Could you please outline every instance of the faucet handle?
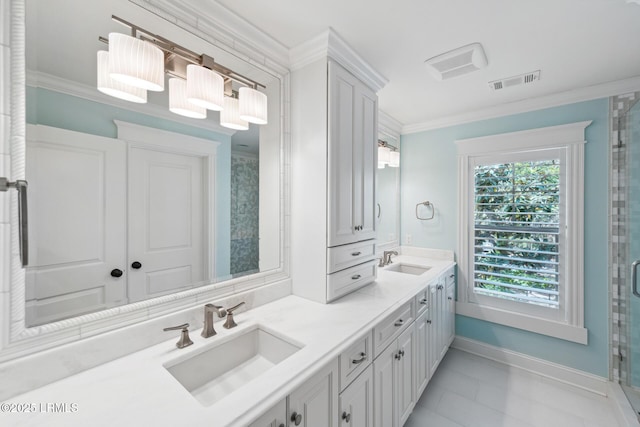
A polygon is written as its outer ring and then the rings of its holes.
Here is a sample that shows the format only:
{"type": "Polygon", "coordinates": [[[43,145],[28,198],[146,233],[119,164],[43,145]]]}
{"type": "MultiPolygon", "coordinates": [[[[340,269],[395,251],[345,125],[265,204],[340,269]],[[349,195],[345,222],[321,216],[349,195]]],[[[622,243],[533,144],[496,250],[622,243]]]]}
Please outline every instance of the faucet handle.
{"type": "Polygon", "coordinates": [[[163,331],[181,330],[181,335],[179,340],[176,344],[176,347],[183,348],[193,344],[189,336],[189,323],[184,323],[184,324],[176,326],[164,328],[163,331]]]}
{"type": "Polygon", "coordinates": [[[236,326],[237,326],[237,324],[234,319],[233,316],[234,311],[240,307],[241,306],[245,304],[245,302],[244,301],[232,307],[227,309],[227,317],[223,327],[227,329],[230,329],[236,326]]]}

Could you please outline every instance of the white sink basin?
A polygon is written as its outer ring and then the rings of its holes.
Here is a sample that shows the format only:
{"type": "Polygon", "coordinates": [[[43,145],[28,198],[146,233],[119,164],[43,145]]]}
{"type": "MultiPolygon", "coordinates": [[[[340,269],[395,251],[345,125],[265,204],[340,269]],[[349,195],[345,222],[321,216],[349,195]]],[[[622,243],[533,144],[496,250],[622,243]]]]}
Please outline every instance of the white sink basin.
{"type": "MultiPolygon", "coordinates": [[[[298,351],[301,347],[256,326],[226,341],[205,350],[186,359],[180,359],[165,364],[165,368],[204,406],[209,406],[258,377],[266,371],[298,351]]],[[[213,340],[220,337],[212,337],[213,340]]]]}
{"type": "Polygon", "coordinates": [[[391,271],[401,273],[413,275],[420,275],[428,271],[432,267],[426,267],[408,264],[402,263],[396,263],[386,267],[386,271],[391,271]]]}

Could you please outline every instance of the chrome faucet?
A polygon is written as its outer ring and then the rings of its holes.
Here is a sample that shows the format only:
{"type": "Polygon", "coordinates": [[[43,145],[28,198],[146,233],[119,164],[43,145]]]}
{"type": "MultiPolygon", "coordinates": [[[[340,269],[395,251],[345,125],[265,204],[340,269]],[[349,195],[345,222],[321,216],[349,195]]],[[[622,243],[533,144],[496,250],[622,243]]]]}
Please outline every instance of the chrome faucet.
{"type": "Polygon", "coordinates": [[[236,322],[234,321],[233,314],[236,309],[245,304],[245,302],[241,302],[235,306],[227,309],[227,318],[223,326],[225,328],[230,329],[237,326],[236,322]]]}
{"type": "Polygon", "coordinates": [[[398,251],[384,251],[381,259],[378,265],[379,267],[383,267],[392,263],[391,256],[394,255],[398,255],[398,251]]]}
{"type": "Polygon", "coordinates": [[[214,324],[213,317],[214,311],[218,316],[220,318],[227,316],[227,311],[223,307],[212,304],[205,304],[204,309],[204,326],[200,336],[208,338],[217,334],[214,328],[214,324]]]}
{"type": "Polygon", "coordinates": [[[163,331],[168,331],[181,330],[181,335],[179,340],[176,344],[176,347],[183,348],[192,345],[193,343],[190,338],[188,329],[189,327],[189,322],[181,325],[170,327],[164,328],[163,331]]]}

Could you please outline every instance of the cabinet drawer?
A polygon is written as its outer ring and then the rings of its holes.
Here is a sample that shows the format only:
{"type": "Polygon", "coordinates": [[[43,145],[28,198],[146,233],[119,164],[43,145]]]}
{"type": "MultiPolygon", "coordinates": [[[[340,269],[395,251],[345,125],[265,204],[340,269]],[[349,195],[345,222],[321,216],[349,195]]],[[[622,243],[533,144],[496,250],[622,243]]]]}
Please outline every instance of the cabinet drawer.
{"type": "Polygon", "coordinates": [[[336,273],[327,275],[327,300],[330,301],[334,300],[372,282],[376,279],[377,265],[377,261],[374,260],[336,273]]]}
{"type": "Polygon", "coordinates": [[[416,317],[420,316],[422,313],[428,309],[430,303],[429,298],[429,287],[426,288],[419,292],[415,297],[416,317]]]}
{"type": "Polygon", "coordinates": [[[371,364],[373,357],[372,348],[373,332],[371,331],[358,340],[350,347],[339,355],[340,385],[340,391],[344,390],[355,378],[371,364]]]}
{"type": "Polygon", "coordinates": [[[327,248],[327,273],[330,274],[365,262],[375,258],[375,241],[366,241],[342,246],[327,248]]]}
{"type": "Polygon", "coordinates": [[[414,321],[414,314],[413,299],[396,310],[382,321],[378,325],[374,327],[374,348],[376,357],[414,321]]]}

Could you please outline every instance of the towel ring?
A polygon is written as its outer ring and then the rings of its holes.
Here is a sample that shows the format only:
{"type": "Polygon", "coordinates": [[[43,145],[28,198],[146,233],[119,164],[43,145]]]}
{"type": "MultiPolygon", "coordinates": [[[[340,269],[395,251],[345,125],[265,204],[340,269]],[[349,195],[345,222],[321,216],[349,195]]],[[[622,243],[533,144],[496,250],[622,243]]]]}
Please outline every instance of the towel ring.
{"type": "Polygon", "coordinates": [[[416,204],[416,218],[419,220],[431,220],[434,218],[435,212],[435,208],[434,204],[429,201],[426,201],[416,204]],[[420,205],[422,205],[428,208],[430,207],[431,209],[431,216],[429,217],[420,217],[418,210],[420,205]]]}

